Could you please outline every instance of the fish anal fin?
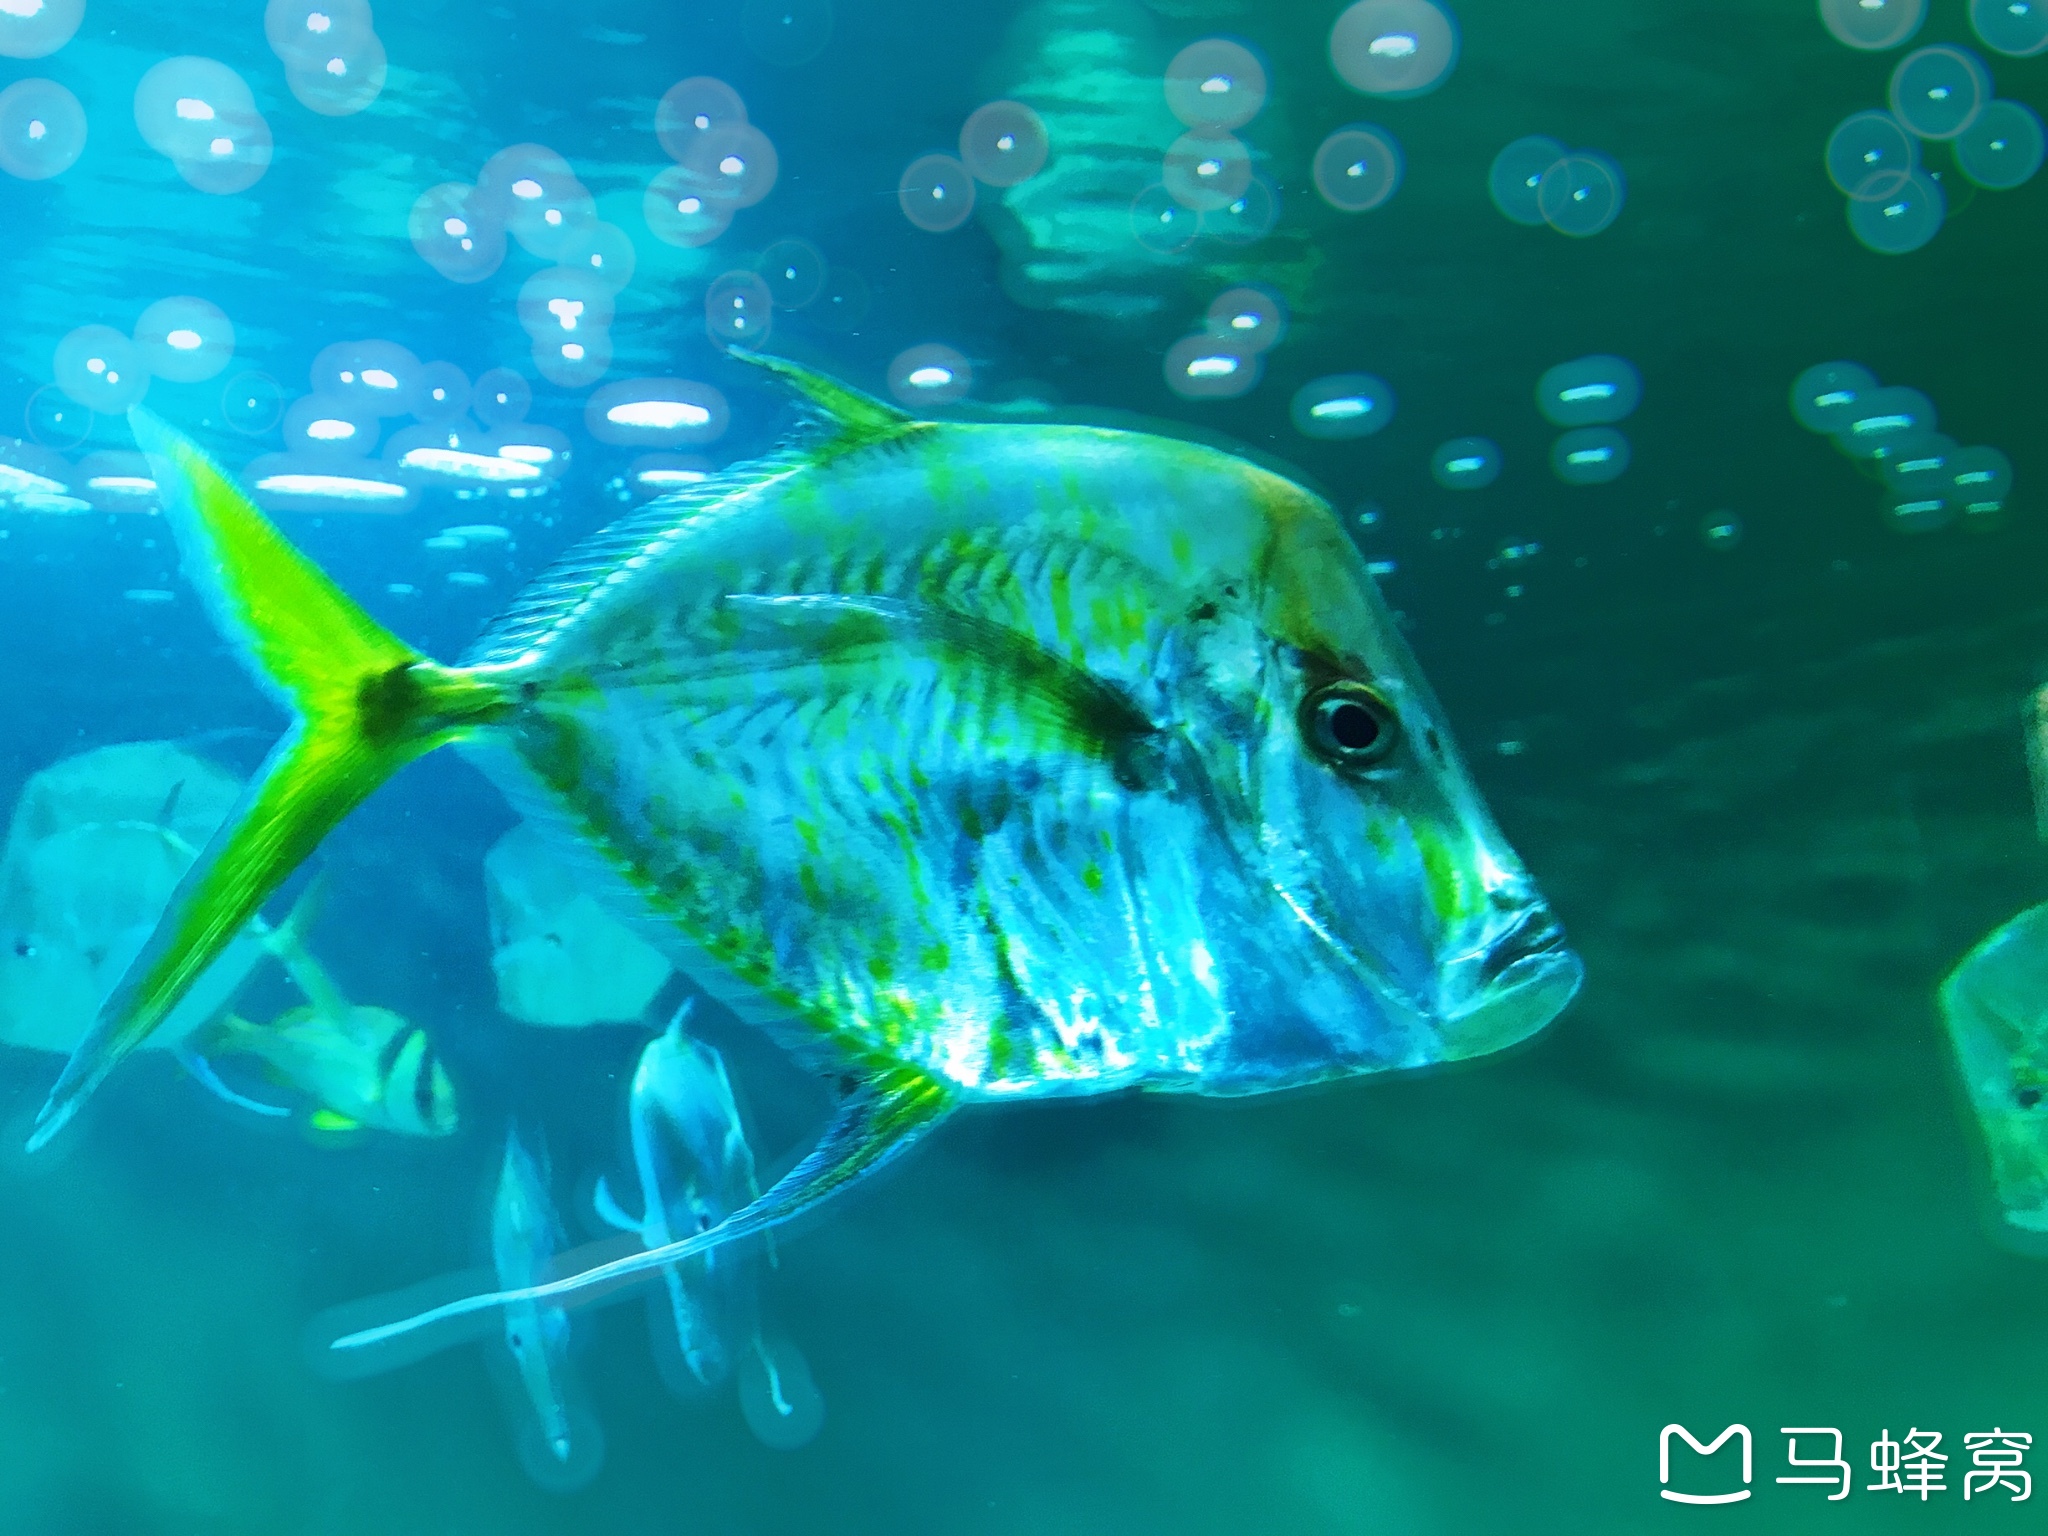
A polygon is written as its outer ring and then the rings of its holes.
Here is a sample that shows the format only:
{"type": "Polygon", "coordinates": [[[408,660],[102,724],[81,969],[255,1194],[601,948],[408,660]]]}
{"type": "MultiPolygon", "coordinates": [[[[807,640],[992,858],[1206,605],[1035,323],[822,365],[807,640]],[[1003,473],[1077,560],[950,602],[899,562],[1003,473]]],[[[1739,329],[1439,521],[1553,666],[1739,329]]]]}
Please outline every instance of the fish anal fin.
{"type": "Polygon", "coordinates": [[[815,413],[823,429],[816,442],[805,445],[812,460],[825,461],[927,429],[931,425],[824,374],[787,359],[730,347],[727,354],[735,359],[776,374],[803,396],[815,413]]]}
{"type": "Polygon", "coordinates": [[[401,1319],[338,1337],[328,1347],[343,1354],[371,1347],[488,1308],[530,1301],[576,1306],[589,1305],[616,1290],[647,1279],[682,1260],[706,1254],[729,1243],[764,1232],[810,1210],[894,1160],[943,1119],[956,1102],[950,1087],[914,1067],[890,1064],[855,1082],[817,1145],[766,1192],[707,1231],[530,1287],[469,1296],[401,1319]]]}

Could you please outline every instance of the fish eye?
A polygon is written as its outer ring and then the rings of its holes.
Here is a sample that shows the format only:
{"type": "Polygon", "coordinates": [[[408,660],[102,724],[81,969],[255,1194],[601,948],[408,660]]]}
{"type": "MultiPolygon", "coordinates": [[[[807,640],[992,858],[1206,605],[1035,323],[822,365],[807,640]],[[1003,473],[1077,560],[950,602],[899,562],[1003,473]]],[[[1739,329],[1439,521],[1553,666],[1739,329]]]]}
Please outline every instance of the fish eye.
{"type": "Polygon", "coordinates": [[[1305,698],[1300,711],[1300,723],[1305,741],[1313,752],[1327,762],[1341,768],[1363,768],[1382,762],[1392,751],[1399,738],[1399,721],[1392,707],[1378,692],[1358,682],[1340,681],[1315,689],[1305,698]]]}
{"type": "Polygon", "coordinates": [[[2034,1107],[2041,1101],[2042,1093],[2039,1088],[2029,1086],[2018,1089],[2015,1093],[2015,1100],[2022,1109],[2030,1109],[2034,1107]]]}

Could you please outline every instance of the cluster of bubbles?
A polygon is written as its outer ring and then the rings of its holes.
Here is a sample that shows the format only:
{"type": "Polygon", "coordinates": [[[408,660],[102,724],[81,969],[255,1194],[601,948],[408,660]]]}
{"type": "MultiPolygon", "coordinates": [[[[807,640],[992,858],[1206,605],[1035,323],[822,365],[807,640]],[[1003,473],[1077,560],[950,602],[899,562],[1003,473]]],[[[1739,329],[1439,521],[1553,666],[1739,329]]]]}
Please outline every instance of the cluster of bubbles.
{"type": "Polygon", "coordinates": [[[1512,222],[1529,227],[1548,226],[1563,234],[1582,239],[1602,232],[1618,218],[1626,199],[1626,182],[1620,167],[1610,156],[1590,149],[1569,150],[1556,139],[1532,134],[1508,143],[1495,158],[1488,172],[1488,190],[1495,207],[1512,222]]]}
{"type": "Polygon", "coordinates": [[[1830,437],[1843,453],[1876,474],[1884,482],[1887,521],[1905,532],[1934,531],[1962,519],[1982,525],[1996,522],[2011,491],[2013,475],[2009,458],[1993,446],[1959,447],[1954,439],[1937,431],[1935,407],[1926,394],[1905,386],[1882,386],[1870,371],[1850,361],[1820,363],[1798,375],[1791,390],[1793,416],[1808,430],[1830,437]]]}
{"type": "MultiPolygon", "coordinates": [[[[1903,45],[1918,33],[1927,15],[1927,0],[1820,0],[1820,12],[1824,25],[1839,42],[1862,51],[1882,51],[1903,45]]],[[[2041,0],[1968,0],[1971,26],[1985,46],[2008,56],[2025,57],[2048,51],[2048,5],[2041,0]]]]}
{"type": "Polygon", "coordinates": [[[1589,485],[1610,482],[1626,471],[1632,455],[1628,439],[1613,425],[1629,417],[1641,402],[1641,376],[1628,360],[1608,354],[1595,354],[1555,365],[1540,376],[1535,390],[1538,410],[1550,424],[1566,429],[1553,442],[1549,459],[1554,473],[1569,485],[1589,485]]]}
{"type": "MultiPolygon", "coordinates": [[[[564,433],[524,420],[532,399],[530,384],[511,369],[492,368],[472,383],[460,368],[446,360],[423,364],[405,347],[385,339],[333,343],[317,354],[310,371],[310,393],[290,402],[282,416],[286,450],[256,458],[242,473],[253,494],[270,511],[403,513],[427,487],[452,488],[461,500],[492,494],[518,499],[546,494],[569,467],[570,443],[564,433]],[[375,458],[384,421],[409,415],[414,422],[392,432],[375,458]]],[[[242,430],[259,436],[275,423],[277,396],[271,396],[267,423],[252,415],[229,419],[242,430]]]]}
{"type": "Polygon", "coordinates": [[[508,235],[526,251],[554,264],[531,275],[521,288],[517,313],[531,340],[534,365],[550,381],[572,389],[595,382],[611,365],[610,329],[616,294],[631,280],[637,260],[633,244],[626,232],[597,218],[594,200],[561,156],[545,146],[526,142],[503,149],[486,161],[475,184],[443,183],[430,188],[417,199],[410,213],[410,236],[421,257],[452,282],[475,283],[490,277],[504,261],[508,235]]]}
{"type": "Polygon", "coordinates": [[[675,450],[711,444],[725,433],[731,416],[723,393],[708,384],[678,378],[664,377],[618,381],[594,391],[585,404],[585,429],[600,442],[644,450],[610,486],[624,500],[670,494],[707,479],[713,470],[707,460],[675,450]]]}
{"type": "Polygon", "coordinates": [[[941,153],[926,154],[909,163],[899,179],[898,200],[905,217],[917,228],[930,232],[946,232],[961,226],[973,213],[976,181],[1000,189],[1018,185],[1038,174],[1048,160],[1048,133],[1038,113],[1021,101],[999,100],[984,104],[968,116],[960,131],[957,157],[941,153]]]}
{"type": "MultiPolygon", "coordinates": [[[[75,163],[83,151],[87,136],[87,119],[82,105],[71,91],[54,80],[39,77],[20,80],[0,91],[0,170],[22,180],[44,180],[58,175],[75,163]]],[[[0,21],[9,14],[5,2],[0,4],[0,21]]]]}
{"type": "Polygon", "coordinates": [[[643,215],[652,234],[667,244],[687,248],[705,246],[725,233],[736,210],[759,203],[773,188],[780,172],[775,146],[763,131],[750,124],[743,99],[729,84],[710,76],[689,77],[670,87],[657,105],[654,130],[663,149],[675,163],[651,179],[643,200],[643,215]]]}
{"type": "MultiPolygon", "coordinates": [[[[1825,147],[1825,163],[1831,181],[1846,196],[1848,224],[1856,238],[1871,251],[1898,255],[1921,248],[1936,236],[1944,221],[1947,207],[1940,183],[1921,166],[1920,141],[1947,143],[1962,174],[1977,187],[2005,191],[2029,181],[2043,162],[2044,134],[2041,118],[2023,103],[1994,99],[1990,73],[1979,56],[1967,48],[1943,44],[1918,49],[1901,60],[1889,81],[1889,110],[1856,111],[1836,126],[1825,147]]],[[[2004,0],[2007,10],[2033,13],[2034,0],[2004,0]]],[[[2048,4],[2038,10],[2048,27],[2048,4]]],[[[2048,30],[2042,31],[2041,46],[2048,47],[2048,30]]]]}
{"type": "Polygon", "coordinates": [[[45,57],[63,47],[75,34],[83,17],[84,0],[8,0],[0,6],[0,56],[28,59],[45,57]]]}
{"type": "Polygon", "coordinates": [[[378,98],[387,77],[386,53],[375,31],[369,0],[269,0],[263,19],[268,46],[285,65],[288,88],[302,105],[324,116],[343,116],[361,112],[378,98]]]}
{"type": "Polygon", "coordinates": [[[1252,152],[1235,133],[1259,114],[1267,99],[1268,79],[1263,65],[1249,49],[1229,38],[1209,37],[1188,44],[1171,59],[1162,82],[1167,106],[1186,131],[1165,151],[1158,180],[1139,193],[1129,209],[1132,234],[1141,247],[1167,257],[1184,251],[1202,234],[1240,245],[1263,237],[1278,219],[1278,191],[1268,179],[1255,173],[1252,152]]]}
{"type": "Polygon", "coordinates": [[[1201,328],[1178,341],[1164,354],[1165,383],[1177,395],[1186,399],[1236,398],[1254,388],[1262,376],[1265,353],[1285,336],[1288,320],[1279,298],[1259,287],[1236,287],[1219,294],[1209,307],[1201,328]]]}
{"type": "Polygon", "coordinates": [[[137,127],[148,146],[169,159],[181,177],[197,190],[218,195],[239,193],[254,185],[269,169],[275,148],[269,124],[257,109],[249,85],[234,69],[216,60],[195,56],[178,56],[159,61],[143,74],[133,96],[133,115],[137,127]]]}
{"type": "Polygon", "coordinates": [[[180,383],[200,382],[220,374],[235,354],[234,326],[217,306],[193,296],[175,296],[155,302],[143,311],[130,335],[102,323],[77,327],[60,339],[53,354],[54,389],[84,410],[66,415],[53,409],[53,402],[40,390],[27,411],[31,433],[54,446],[71,447],[90,433],[93,414],[117,414],[142,401],[153,376],[180,383]]]}

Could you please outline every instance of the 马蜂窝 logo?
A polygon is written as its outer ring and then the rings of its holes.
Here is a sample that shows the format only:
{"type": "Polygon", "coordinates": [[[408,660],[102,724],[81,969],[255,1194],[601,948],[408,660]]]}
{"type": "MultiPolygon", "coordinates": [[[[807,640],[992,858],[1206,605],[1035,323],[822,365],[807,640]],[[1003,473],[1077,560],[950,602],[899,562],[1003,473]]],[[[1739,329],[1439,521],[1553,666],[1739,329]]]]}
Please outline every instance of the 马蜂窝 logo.
{"type": "Polygon", "coordinates": [[[1747,1426],[1739,1423],[1730,1425],[1710,1442],[1703,1443],[1681,1424],[1671,1423],[1662,1428],[1659,1443],[1660,1493],[1662,1498],[1675,1502],[1704,1505],[1733,1503],[1751,1498],[1751,1491],[1747,1485],[1751,1482],[1753,1462],[1751,1433],[1747,1426]],[[1728,1492],[1701,1494],[1678,1491],[1671,1488],[1671,1445],[1674,1435],[1682,1439],[1691,1450],[1702,1457],[1710,1457],[1733,1437],[1739,1437],[1742,1455],[1741,1472],[1742,1488],[1728,1492]]]}

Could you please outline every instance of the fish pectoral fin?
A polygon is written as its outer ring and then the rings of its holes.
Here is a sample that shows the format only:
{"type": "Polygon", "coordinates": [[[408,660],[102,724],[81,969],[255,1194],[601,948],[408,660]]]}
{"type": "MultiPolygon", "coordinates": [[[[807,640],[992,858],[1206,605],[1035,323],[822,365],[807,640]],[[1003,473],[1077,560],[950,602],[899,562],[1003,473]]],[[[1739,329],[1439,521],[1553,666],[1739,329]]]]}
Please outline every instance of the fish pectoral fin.
{"type": "Polygon", "coordinates": [[[685,1259],[703,1255],[738,1239],[757,1235],[808,1211],[891,1162],[943,1119],[957,1101],[948,1085],[915,1068],[892,1064],[857,1082],[840,1103],[834,1119],[814,1149],[763,1194],[708,1230],[541,1284],[469,1296],[400,1319],[337,1337],[327,1347],[343,1354],[380,1345],[422,1329],[494,1307],[531,1301],[570,1306],[587,1305],[622,1287],[645,1279],[685,1259]]]}
{"type": "Polygon", "coordinates": [[[1021,707],[1062,744],[1121,764],[1161,729],[1124,691],[1047,648],[1031,635],[991,619],[934,604],[861,594],[728,595],[721,607],[737,623],[739,648],[797,650],[812,664],[861,666],[881,647],[897,653],[890,672],[896,676],[902,652],[941,652],[959,666],[1000,681],[999,689],[974,688],[971,694],[987,702],[1000,696],[1021,707]]]}
{"type": "Polygon", "coordinates": [[[622,1232],[639,1234],[643,1229],[644,1221],[628,1216],[613,1194],[607,1180],[599,1175],[594,1188],[592,1198],[594,1211],[600,1221],[622,1232]]]}
{"type": "Polygon", "coordinates": [[[174,1054],[181,1067],[202,1087],[230,1105],[266,1117],[290,1117],[291,1108],[271,1104],[251,1098],[231,1088],[220,1077],[208,1057],[180,1047],[174,1054]]]}

